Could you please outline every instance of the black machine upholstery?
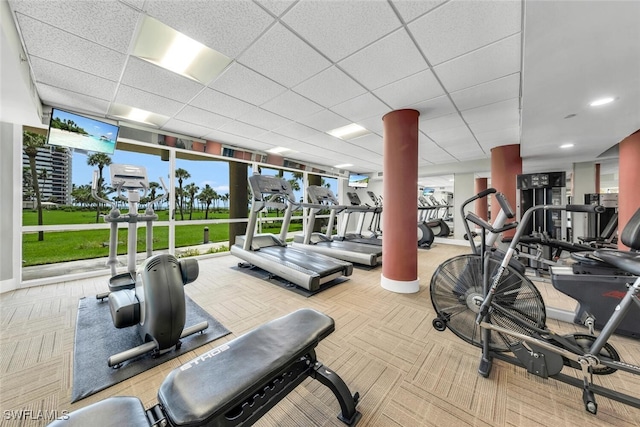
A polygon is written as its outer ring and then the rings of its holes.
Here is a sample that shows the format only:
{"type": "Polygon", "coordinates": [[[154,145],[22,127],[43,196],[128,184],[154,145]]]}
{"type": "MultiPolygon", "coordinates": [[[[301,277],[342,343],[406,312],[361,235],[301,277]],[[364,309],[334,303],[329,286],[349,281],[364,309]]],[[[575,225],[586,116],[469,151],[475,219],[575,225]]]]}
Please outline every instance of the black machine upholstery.
{"type": "Polygon", "coordinates": [[[74,427],[97,426],[149,426],[144,406],[138,398],[134,397],[117,396],[108,398],[73,412],[66,416],[62,416],[57,420],[50,423],[48,427],[74,427]]]}
{"type": "Polygon", "coordinates": [[[638,209],[625,226],[620,237],[623,244],[634,250],[640,251],[640,209],[638,209]]]}
{"type": "Polygon", "coordinates": [[[199,425],[217,417],[232,409],[255,392],[255,384],[264,384],[279,373],[284,366],[311,352],[318,342],[334,331],[334,321],[329,317],[311,309],[303,309],[265,324],[248,333],[212,350],[171,372],[162,384],[158,393],[158,399],[172,424],[178,426],[199,425]]]}
{"type": "Polygon", "coordinates": [[[355,426],[362,416],[356,409],[359,397],[358,393],[352,396],[347,386],[337,374],[317,361],[314,349],[319,342],[334,331],[335,323],[331,317],[312,309],[301,309],[263,325],[196,358],[173,370],[163,382],[158,393],[159,404],[146,411],[137,397],[112,397],[68,414],[65,418],[51,423],[50,427],[154,426],[161,425],[177,427],[194,426],[220,426],[251,425],[305,379],[311,377],[328,387],[335,395],[342,409],[337,418],[351,426],[355,426]]]}

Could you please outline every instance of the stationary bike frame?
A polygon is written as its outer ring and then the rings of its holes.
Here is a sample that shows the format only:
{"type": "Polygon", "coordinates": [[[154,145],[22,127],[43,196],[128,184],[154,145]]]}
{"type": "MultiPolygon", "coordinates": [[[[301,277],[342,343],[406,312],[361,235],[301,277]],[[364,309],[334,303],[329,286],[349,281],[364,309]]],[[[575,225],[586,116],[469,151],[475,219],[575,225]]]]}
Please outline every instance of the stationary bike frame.
{"type": "MultiPolygon", "coordinates": [[[[535,346],[545,351],[550,351],[579,364],[583,373],[582,380],[560,373],[549,377],[583,389],[583,399],[587,411],[595,414],[597,410],[594,394],[598,394],[634,407],[640,408],[640,398],[593,384],[592,368],[601,365],[634,374],[640,376],[640,366],[633,365],[620,361],[613,360],[600,353],[609,339],[625,316],[632,308],[634,304],[640,309],[640,276],[634,281],[612,315],[602,329],[599,335],[586,352],[579,346],[569,344],[567,340],[546,328],[542,329],[536,328],[511,315],[505,310],[501,310],[497,304],[493,304],[493,297],[502,280],[504,272],[508,269],[508,263],[516,251],[516,247],[527,223],[536,210],[562,210],[578,212],[598,211],[596,206],[569,205],[563,206],[549,205],[533,206],[526,211],[495,276],[489,287],[486,268],[483,279],[485,298],[480,307],[476,322],[481,327],[483,342],[483,350],[479,373],[486,377],[490,373],[492,357],[523,367],[527,367],[516,358],[499,352],[492,351],[490,347],[490,332],[495,332],[512,336],[527,344],[529,349],[535,346]],[[492,324],[490,320],[491,313],[499,309],[502,315],[509,316],[510,319],[546,339],[541,339],[492,324]],[[564,348],[553,343],[554,341],[563,343],[564,348]]],[[[530,354],[535,357],[533,349],[530,354]]]]}

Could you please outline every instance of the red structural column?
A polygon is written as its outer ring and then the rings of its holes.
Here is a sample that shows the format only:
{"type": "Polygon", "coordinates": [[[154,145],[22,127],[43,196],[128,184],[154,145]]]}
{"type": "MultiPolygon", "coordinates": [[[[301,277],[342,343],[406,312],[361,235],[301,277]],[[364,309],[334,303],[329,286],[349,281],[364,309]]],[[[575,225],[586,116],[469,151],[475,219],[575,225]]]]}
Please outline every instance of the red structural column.
{"type": "Polygon", "coordinates": [[[417,191],[418,151],[418,123],[419,111],[405,109],[391,112],[383,116],[383,190],[384,194],[383,227],[383,257],[381,286],[390,291],[402,293],[413,293],[419,291],[419,281],[417,275],[417,207],[416,203],[417,191]]]}
{"type": "MultiPolygon", "coordinates": [[[[520,208],[516,205],[517,179],[517,175],[522,174],[522,160],[520,156],[520,144],[513,144],[493,148],[491,151],[491,179],[492,187],[504,194],[512,207],[516,210],[520,208]]],[[[495,218],[500,208],[498,204],[493,204],[491,208],[492,218],[495,218]]],[[[512,236],[515,232],[515,230],[505,232],[505,236],[512,236]]]]}
{"type": "MultiPolygon", "coordinates": [[[[640,133],[640,129],[620,142],[619,147],[619,191],[618,200],[619,228],[620,232],[628,222],[631,217],[640,207],[640,166],[640,133]]],[[[619,242],[619,249],[630,249],[620,242],[619,242]]]]}
{"type": "MultiPolygon", "coordinates": [[[[488,219],[488,198],[486,197],[475,200],[475,214],[486,220],[488,219]]],[[[487,189],[488,183],[488,178],[476,178],[475,181],[474,190],[476,194],[487,189]]]]}
{"type": "Polygon", "coordinates": [[[600,193],[601,192],[600,185],[600,179],[601,179],[600,175],[601,167],[600,163],[595,163],[595,191],[596,193],[600,193]]]}

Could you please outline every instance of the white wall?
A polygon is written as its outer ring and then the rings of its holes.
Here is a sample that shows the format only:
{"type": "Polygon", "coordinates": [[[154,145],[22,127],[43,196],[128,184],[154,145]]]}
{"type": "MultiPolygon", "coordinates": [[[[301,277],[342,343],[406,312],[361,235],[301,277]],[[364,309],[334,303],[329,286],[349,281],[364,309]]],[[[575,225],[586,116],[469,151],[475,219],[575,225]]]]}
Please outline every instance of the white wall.
{"type": "MultiPolygon", "coordinates": [[[[464,219],[460,214],[460,207],[464,201],[475,195],[475,173],[458,173],[454,175],[454,205],[453,209],[454,221],[454,239],[463,240],[466,231],[463,223],[464,219]]],[[[473,210],[473,204],[468,207],[473,210]]]]}
{"type": "MultiPolygon", "coordinates": [[[[572,204],[584,204],[584,194],[596,193],[595,184],[595,177],[596,171],[594,162],[584,162],[580,163],[574,163],[573,167],[572,186],[572,204]]],[[[583,213],[577,213],[573,212],[571,215],[571,224],[572,228],[573,242],[577,242],[577,236],[588,236],[587,223],[587,214],[583,213]]]]}

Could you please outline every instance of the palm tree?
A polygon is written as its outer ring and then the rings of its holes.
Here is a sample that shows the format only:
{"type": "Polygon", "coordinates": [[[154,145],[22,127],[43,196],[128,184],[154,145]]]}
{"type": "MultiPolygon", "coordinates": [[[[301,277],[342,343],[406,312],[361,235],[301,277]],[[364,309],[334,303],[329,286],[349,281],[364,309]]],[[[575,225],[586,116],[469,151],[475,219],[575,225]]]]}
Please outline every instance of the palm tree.
{"type": "Polygon", "coordinates": [[[190,198],[189,203],[189,220],[193,219],[192,218],[192,215],[195,196],[198,191],[199,191],[199,187],[194,184],[196,183],[191,183],[186,186],[185,187],[185,191],[189,194],[190,198]]]}
{"type": "MultiPolygon", "coordinates": [[[[158,196],[157,194],[157,190],[161,187],[159,183],[157,182],[152,181],[150,182],[149,183],[149,199],[150,201],[154,200],[158,196]]],[[[155,206],[152,205],[151,208],[155,210],[155,206]]]]}
{"type": "Polygon", "coordinates": [[[221,198],[224,204],[225,209],[229,210],[228,209],[229,193],[225,193],[221,198]]]}
{"type": "MultiPolygon", "coordinates": [[[[39,189],[37,172],[36,167],[36,157],[39,149],[45,146],[45,136],[43,135],[27,131],[23,131],[23,145],[25,154],[28,156],[31,174],[31,180],[36,198],[36,203],[38,215],[38,224],[39,226],[43,225],[42,207],[40,189],[39,189]]],[[[44,233],[42,230],[38,232],[38,241],[44,241],[44,233]]]]}
{"type": "MultiPolygon", "coordinates": [[[[97,166],[99,171],[99,178],[97,184],[97,189],[96,189],[98,196],[103,197],[103,167],[111,165],[112,162],[110,157],[106,154],[102,153],[95,153],[88,156],[87,161],[88,166],[97,166]]],[[[99,221],[100,211],[100,203],[97,203],[96,212],[96,223],[100,222],[99,221]]]]}
{"type": "Polygon", "coordinates": [[[181,220],[183,220],[183,211],[184,201],[183,186],[182,188],[183,181],[191,177],[190,173],[186,170],[181,168],[175,169],[175,176],[178,181],[179,185],[177,194],[178,198],[177,200],[178,206],[180,212],[181,220]]]}
{"type": "Polygon", "coordinates": [[[206,184],[204,188],[197,197],[201,201],[205,204],[205,219],[208,219],[208,213],[210,205],[217,195],[217,193],[211,188],[209,184],[206,184]]]}

